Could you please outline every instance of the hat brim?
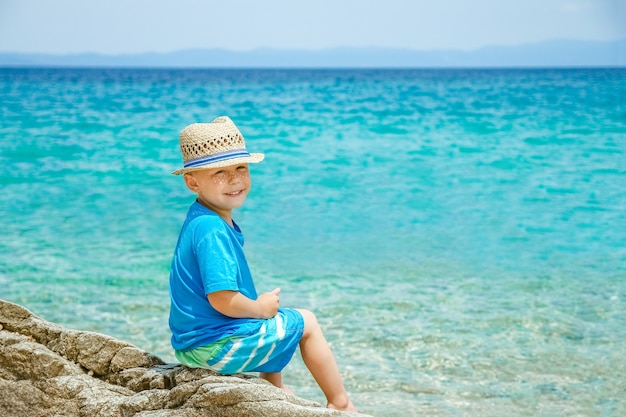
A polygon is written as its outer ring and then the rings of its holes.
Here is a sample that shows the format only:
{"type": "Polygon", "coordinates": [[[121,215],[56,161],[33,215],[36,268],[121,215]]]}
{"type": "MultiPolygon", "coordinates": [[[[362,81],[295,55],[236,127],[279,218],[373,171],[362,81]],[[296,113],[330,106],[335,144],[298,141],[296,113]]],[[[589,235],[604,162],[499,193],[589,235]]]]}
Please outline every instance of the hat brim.
{"type": "Polygon", "coordinates": [[[257,163],[261,162],[264,158],[264,154],[260,153],[251,153],[250,156],[234,158],[192,167],[187,168],[183,168],[172,172],[173,175],[181,175],[189,172],[201,170],[211,169],[230,166],[245,163],[257,163]]]}

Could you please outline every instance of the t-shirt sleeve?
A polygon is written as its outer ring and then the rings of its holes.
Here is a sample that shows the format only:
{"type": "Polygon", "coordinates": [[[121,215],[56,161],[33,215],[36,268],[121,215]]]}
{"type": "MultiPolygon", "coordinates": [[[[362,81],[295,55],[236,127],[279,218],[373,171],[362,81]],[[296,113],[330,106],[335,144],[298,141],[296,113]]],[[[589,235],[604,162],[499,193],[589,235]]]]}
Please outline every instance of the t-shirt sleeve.
{"type": "Polygon", "coordinates": [[[222,227],[205,230],[204,236],[198,241],[195,249],[205,294],[226,290],[239,291],[237,280],[239,270],[236,256],[231,239],[226,231],[222,227]]]}

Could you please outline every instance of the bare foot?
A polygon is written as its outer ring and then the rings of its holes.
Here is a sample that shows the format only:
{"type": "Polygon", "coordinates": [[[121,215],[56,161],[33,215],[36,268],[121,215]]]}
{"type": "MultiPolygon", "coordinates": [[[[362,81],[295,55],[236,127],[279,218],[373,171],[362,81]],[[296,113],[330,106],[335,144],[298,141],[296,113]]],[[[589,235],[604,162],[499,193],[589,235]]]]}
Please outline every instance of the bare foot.
{"type": "Polygon", "coordinates": [[[353,404],[351,400],[347,398],[346,397],[347,401],[346,403],[345,401],[340,404],[329,403],[327,404],[327,408],[356,413],[358,412],[356,408],[353,404]]]}
{"type": "Polygon", "coordinates": [[[283,385],[279,387],[281,389],[291,396],[295,396],[294,392],[288,387],[287,386],[283,384],[283,385]]]}

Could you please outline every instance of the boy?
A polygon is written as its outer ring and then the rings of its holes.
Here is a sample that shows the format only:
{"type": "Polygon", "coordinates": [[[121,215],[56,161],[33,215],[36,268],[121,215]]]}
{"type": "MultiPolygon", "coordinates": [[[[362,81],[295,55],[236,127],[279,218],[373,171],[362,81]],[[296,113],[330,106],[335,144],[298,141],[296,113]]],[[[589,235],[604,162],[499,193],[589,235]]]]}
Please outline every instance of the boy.
{"type": "Polygon", "coordinates": [[[232,210],[242,206],[252,185],[247,164],[262,162],[264,154],[248,154],[242,134],[228,117],[219,117],[211,123],[191,124],[180,132],[180,147],[184,162],[183,168],[173,172],[176,176],[183,174],[186,186],[197,195],[196,201],[191,205],[179,236],[171,266],[170,281],[171,304],[169,322],[172,333],[172,343],[177,359],[186,366],[207,368],[224,375],[245,372],[260,372],[260,377],[289,392],[282,382],[281,372],[290,360],[299,344],[304,362],[327,398],[327,408],[357,412],[345,390],[333,355],[314,314],[307,310],[279,308],[280,288],[258,296],[243,251],[243,234],[232,218],[232,210]]]}

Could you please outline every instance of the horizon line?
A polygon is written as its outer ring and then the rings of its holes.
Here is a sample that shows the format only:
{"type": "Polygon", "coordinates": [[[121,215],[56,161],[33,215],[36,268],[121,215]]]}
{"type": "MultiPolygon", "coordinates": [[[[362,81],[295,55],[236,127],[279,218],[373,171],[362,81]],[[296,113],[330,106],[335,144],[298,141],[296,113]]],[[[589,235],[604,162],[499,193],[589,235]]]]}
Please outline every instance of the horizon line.
{"type": "Polygon", "coordinates": [[[109,57],[122,57],[151,54],[160,55],[164,55],[190,51],[217,51],[239,53],[243,54],[261,51],[296,52],[306,52],[315,53],[333,50],[353,49],[358,50],[387,50],[407,52],[429,53],[440,52],[471,53],[488,48],[500,48],[504,49],[525,47],[528,46],[537,46],[548,43],[594,43],[601,44],[626,42],[626,37],[609,40],[575,39],[571,38],[556,38],[509,45],[497,44],[490,44],[468,49],[453,47],[426,48],[419,49],[397,46],[354,46],[342,45],[311,48],[301,48],[295,47],[287,48],[271,46],[262,46],[246,49],[237,49],[214,46],[215,47],[188,47],[165,51],[108,52],[85,51],[79,52],[44,52],[0,50],[0,54],[31,55],[45,55],[58,57],[76,55],[99,55],[109,57]]]}

